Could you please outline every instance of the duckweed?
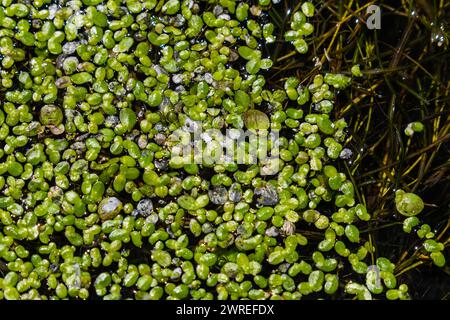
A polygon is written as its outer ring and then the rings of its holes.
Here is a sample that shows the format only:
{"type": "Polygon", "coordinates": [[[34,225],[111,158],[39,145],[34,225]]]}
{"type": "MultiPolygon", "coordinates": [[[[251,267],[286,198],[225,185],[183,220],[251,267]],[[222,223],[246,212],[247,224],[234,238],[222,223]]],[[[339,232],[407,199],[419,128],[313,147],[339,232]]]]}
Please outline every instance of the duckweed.
{"type": "MultiPolygon", "coordinates": [[[[309,84],[294,76],[286,77],[282,88],[273,88],[264,76],[275,64],[262,48],[284,37],[301,55],[308,51],[316,9],[311,2],[303,2],[288,18],[288,30],[282,35],[270,21],[271,1],[191,1],[121,1],[85,0],[65,2],[39,1],[19,3],[4,0],[0,5],[1,88],[0,139],[5,146],[0,154],[0,299],[146,299],[300,299],[309,295],[334,296],[337,292],[360,299],[409,299],[408,288],[394,277],[394,264],[376,252],[363,229],[373,217],[358,199],[353,183],[339,164],[345,149],[347,124],[333,115],[335,93],[351,85],[352,77],[328,72],[318,73],[309,84]],[[182,127],[193,135],[198,129],[240,129],[286,132],[268,148],[276,158],[264,163],[219,163],[194,162],[189,153],[170,157],[175,148],[174,133],[182,127]],[[377,265],[367,266],[375,256],[377,265]]],[[[399,190],[395,193],[395,208],[404,216],[403,231],[414,232],[424,242],[420,250],[439,267],[445,266],[444,244],[438,241],[429,226],[415,217],[424,210],[424,203],[417,195],[399,190]]],[[[206,135],[197,148],[204,149],[221,143],[206,135]]],[[[420,123],[412,123],[407,131],[421,132],[420,123]]],[[[354,77],[364,76],[357,65],[350,70],[354,77]]]]}

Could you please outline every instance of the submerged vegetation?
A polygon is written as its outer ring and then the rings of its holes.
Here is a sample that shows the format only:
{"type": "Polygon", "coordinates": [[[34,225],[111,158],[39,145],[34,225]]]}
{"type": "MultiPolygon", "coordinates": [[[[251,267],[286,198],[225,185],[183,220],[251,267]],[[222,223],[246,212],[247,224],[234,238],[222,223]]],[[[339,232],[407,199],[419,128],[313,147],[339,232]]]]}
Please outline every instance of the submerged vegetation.
{"type": "MultiPolygon", "coordinates": [[[[449,244],[449,123],[448,38],[449,5],[442,1],[377,2],[349,1],[309,2],[273,0],[246,1],[226,0],[60,0],[0,1],[0,145],[0,299],[252,299],[447,299],[450,289],[447,252],[449,244]],[[195,161],[195,154],[172,155],[179,146],[174,135],[180,128],[188,132],[188,139],[199,130],[224,132],[230,129],[278,133],[278,141],[258,142],[258,148],[269,150],[271,158],[255,162],[251,156],[238,164],[236,154],[221,162],[195,161]],[[381,30],[369,28],[368,20],[374,18],[373,4],[378,5],[381,30]]],[[[224,142],[204,133],[194,146],[203,153],[220,149],[224,142]]],[[[249,141],[236,146],[249,151],[249,141]]]]}

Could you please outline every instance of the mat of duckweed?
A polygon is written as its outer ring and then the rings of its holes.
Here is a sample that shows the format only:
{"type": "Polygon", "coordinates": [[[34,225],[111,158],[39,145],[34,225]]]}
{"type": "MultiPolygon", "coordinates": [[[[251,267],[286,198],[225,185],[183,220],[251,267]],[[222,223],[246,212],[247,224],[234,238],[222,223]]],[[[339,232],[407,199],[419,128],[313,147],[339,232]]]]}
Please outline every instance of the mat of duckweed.
{"type": "MultiPolygon", "coordinates": [[[[300,2],[291,8],[282,35],[270,15],[280,1],[115,0],[29,1],[0,0],[0,146],[0,299],[278,299],[295,300],[307,298],[410,299],[409,287],[395,276],[395,264],[378,253],[368,235],[361,233],[373,216],[358,199],[352,179],[336,165],[352,156],[352,150],[343,146],[348,136],[346,118],[334,118],[336,96],[363,75],[356,64],[345,75],[322,71],[309,80],[271,71],[274,64],[266,48],[283,40],[300,59],[310,49],[315,7],[311,2],[300,2]],[[226,142],[207,132],[224,133],[233,130],[249,133],[274,132],[278,138],[264,142],[270,157],[257,160],[251,155],[240,160],[238,152],[216,157],[226,142]],[[283,86],[273,86],[265,80],[273,72],[283,86]],[[178,141],[175,132],[187,133],[188,141],[178,141]],[[200,130],[200,139],[190,140],[200,130]]],[[[406,232],[419,239],[428,263],[440,268],[445,267],[444,244],[420,218],[425,203],[414,193],[398,190],[392,196],[395,211],[403,217],[394,232],[406,232]]],[[[409,124],[407,134],[423,131],[423,124],[416,122],[409,124]]],[[[234,148],[249,152],[253,143],[242,141],[234,148]]]]}

